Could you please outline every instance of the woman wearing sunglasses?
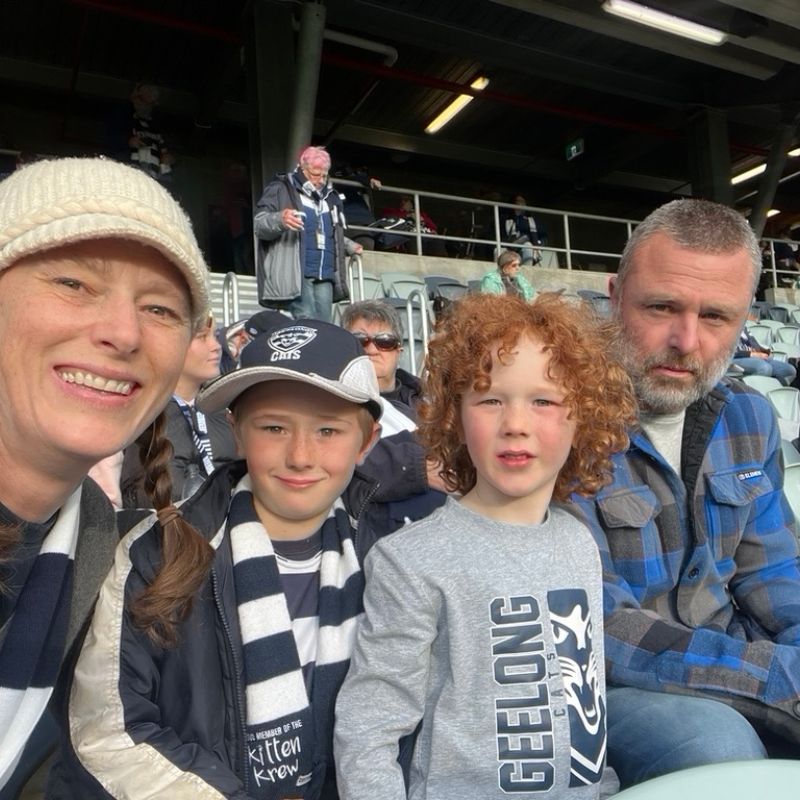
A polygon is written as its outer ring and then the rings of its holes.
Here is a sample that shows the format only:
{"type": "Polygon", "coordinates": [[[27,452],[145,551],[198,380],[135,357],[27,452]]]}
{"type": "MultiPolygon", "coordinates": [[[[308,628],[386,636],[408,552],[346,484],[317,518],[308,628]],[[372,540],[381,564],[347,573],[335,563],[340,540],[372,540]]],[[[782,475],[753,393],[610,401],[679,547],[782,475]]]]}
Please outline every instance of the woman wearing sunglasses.
{"type": "Polygon", "coordinates": [[[393,307],[379,300],[350,303],[342,312],[342,326],[352,333],[362,344],[374,367],[382,397],[388,400],[416,423],[416,406],[419,395],[419,379],[397,366],[402,352],[402,325],[399,315],[393,307]]]}
{"type": "MultiPolygon", "coordinates": [[[[402,324],[398,312],[387,303],[379,300],[368,300],[347,305],[342,314],[342,326],[351,332],[362,344],[374,367],[382,399],[387,401],[382,422],[382,437],[360,469],[379,479],[388,473],[398,485],[398,496],[415,498],[410,502],[432,502],[431,509],[444,501],[444,485],[438,473],[438,467],[426,460],[424,451],[414,436],[417,420],[416,407],[420,394],[420,383],[416,377],[398,366],[402,350],[402,324]],[[401,424],[393,427],[392,422],[399,418],[401,424]]],[[[396,509],[398,514],[404,514],[405,499],[396,509]]],[[[415,506],[413,513],[418,515],[419,509],[415,506]]]]}

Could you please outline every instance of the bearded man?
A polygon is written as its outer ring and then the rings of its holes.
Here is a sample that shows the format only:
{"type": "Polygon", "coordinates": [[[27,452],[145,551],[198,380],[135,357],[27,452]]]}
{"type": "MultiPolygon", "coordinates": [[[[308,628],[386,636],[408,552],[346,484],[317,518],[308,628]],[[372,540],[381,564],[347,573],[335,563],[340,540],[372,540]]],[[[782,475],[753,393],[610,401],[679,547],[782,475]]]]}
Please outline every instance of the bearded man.
{"type": "Polygon", "coordinates": [[[675,770],[715,762],[762,758],[768,754],[800,758],[800,573],[793,515],[784,496],[780,434],[768,400],[739,382],[724,378],[757,286],[761,262],[757,241],[747,222],[736,211],[706,200],[677,200],[659,208],[633,231],[609,290],[621,333],[614,347],[632,379],[640,405],[640,427],[631,432],[630,450],[615,457],[613,481],[592,499],[574,497],[574,506],[596,535],[604,566],[605,647],[607,660],[609,764],[616,769],[623,787],[675,770]]]}

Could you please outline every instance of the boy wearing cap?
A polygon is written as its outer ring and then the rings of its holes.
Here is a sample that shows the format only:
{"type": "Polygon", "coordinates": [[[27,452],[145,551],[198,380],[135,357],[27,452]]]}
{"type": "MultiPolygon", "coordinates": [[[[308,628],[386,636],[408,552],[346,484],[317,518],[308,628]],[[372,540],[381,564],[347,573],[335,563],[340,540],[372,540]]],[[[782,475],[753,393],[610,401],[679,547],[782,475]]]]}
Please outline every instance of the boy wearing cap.
{"type": "Polygon", "coordinates": [[[213,381],[198,395],[198,406],[206,413],[229,407],[242,460],[219,470],[179,510],[205,542],[211,557],[204,563],[185,563],[167,576],[159,569],[163,553],[159,522],[151,514],[130,530],[117,551],[115,566],[105,583],[85,645],[77,664],[70,708],[71,739],[79,761],[105,790],[76,768],[72,785],[80,785],[80,796],[148,797],[313,798],[335,795],[331,748],[335,696],[348,668],[356,622],[362,611],[362,559],[379,535],[389,532],[377,523],[378,484],[353,473],[378,435],[382,407],[374,371],[360,344],[345,330],[323,322],[301,319],[259,335],[243,350],[240,368],[213,381]]]}

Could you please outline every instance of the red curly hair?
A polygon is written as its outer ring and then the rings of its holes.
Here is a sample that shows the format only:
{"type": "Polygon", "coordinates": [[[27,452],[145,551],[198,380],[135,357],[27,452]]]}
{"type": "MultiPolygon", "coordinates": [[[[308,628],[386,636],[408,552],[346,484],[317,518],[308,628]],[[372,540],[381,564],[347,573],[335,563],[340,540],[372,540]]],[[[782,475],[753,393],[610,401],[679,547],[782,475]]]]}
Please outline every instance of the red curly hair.
{"type": "Polygon", "coordinates": [[[547,376],[563,388],[570,416],[577,424],[571,451],[559,474],[554,490],[555,500],[564,501],[574,492],[590,496],[610,481],[611,455],[628,447],[627,429],[636,419],[636,405],[630,381],[623,368],[609,356],[606,346],[613,334],[613,323],[599,318],[586,304],[570,302],[551,292],[537,297],[531,304],[511,295],[470,295],[457,302],[441,320],[430,343],[423,383],[423,399],[418,407],[419,423],[418,435],[432,459],[440,463],[442,479],[450,490],[466,493],[476,485],[476,471],[461,435],[460,409],[463,396],[470,388],[486,392],[490,387],[494,353],[504,364],[524,334],[539,342],[550,357],[547,376]]]}

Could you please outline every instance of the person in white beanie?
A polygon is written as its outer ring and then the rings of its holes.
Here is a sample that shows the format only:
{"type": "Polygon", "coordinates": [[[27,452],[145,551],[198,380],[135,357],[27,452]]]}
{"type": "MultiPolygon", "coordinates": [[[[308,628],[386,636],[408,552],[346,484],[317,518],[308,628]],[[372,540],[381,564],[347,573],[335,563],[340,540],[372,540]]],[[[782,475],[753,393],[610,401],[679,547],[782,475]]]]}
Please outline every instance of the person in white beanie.
{"type": "MultiPolygon", "coordinates": [[[[185,212],[159,184],[136,169],[100,157],[41,161],[23,168],[0,183],[0,525],[0,788],[9,785],[31,734],[46,711],[64,659],[84,627],[102,581],[111,564],[117,536],[113,511],[98,488],[85,477],[92,464],[130,444],[161,413],[177,381],[192,335],[208,318],[207,268],[185,212]]],[[[160,513],[166,541],[181,542],[181,520],[167,498],[160,513]]],[[[165,466],[149,465],[151,482],[157,485],[165,466]]],[[[151,450],[161,452],[161,437],[154,435],[151,450]]]]}

